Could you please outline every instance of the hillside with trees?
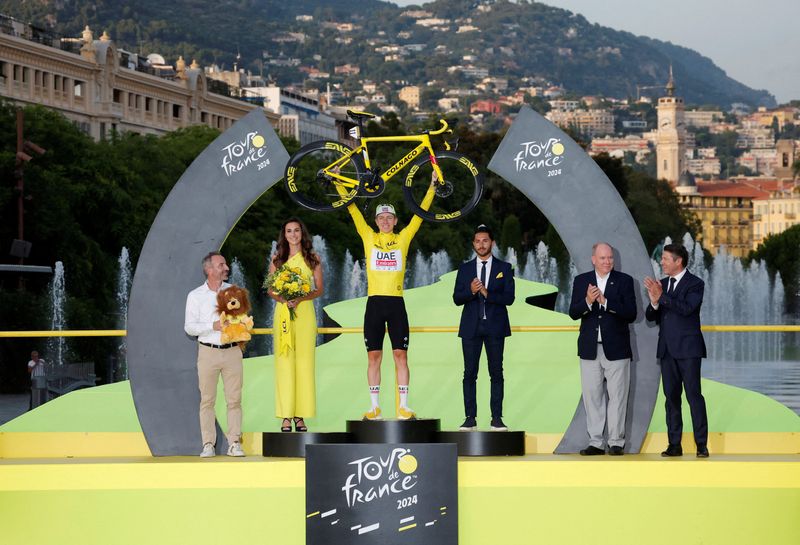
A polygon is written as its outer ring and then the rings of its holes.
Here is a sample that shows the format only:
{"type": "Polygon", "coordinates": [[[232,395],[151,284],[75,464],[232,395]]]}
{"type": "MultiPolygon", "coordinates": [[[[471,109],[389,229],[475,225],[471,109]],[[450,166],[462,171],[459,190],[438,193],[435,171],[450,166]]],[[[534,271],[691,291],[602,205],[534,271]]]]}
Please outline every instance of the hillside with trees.
{"type": "Polygon", "coordinates": [[[205,65],[216,64],[231,68],[240,52],[240,66],[269,76],[282,85],[304,83],[300,67],[312,67],[331,74],[333,81],[348,83],[346,77],[334,75],[335,66],[349,64],[360,68],[359,78],[381,82],[434,83],[433,88],[468,86],[476,81],[452,68],[467,64],[488,69],[491,76],[508,78],[511,85],[538,81],[559,84],[575,95],[636,96],[638,86],[661,86],[667,81],[670,64],[687,103],[729,105],[734,102],[771,106],[776,102],[767,91],[752,89],[728,77],[713,61],[690,49],[590,23],[583,16],[535,2],[498,0],[438,0],[412,8],[447,23],[422,25],[419,15],[409,16],[409,9],[377,0],[295,0],[228,0],[211,4],[180,0],[170,2],[109,0],[82,2],[0,0],[0,12],[66,36],[77,36],[87,24],[98,33],[106,30],[121,48],[140,53],[160,53],[172,63],[180,55],[205,65]],[[418,45],[397,61],[387,62],[379,47],[418,45]],[[271,63],[273,59],[297,59],[298,65],[271,63]],[[351,23],[353,27],[337,28],[333,23],[351,23]]]}

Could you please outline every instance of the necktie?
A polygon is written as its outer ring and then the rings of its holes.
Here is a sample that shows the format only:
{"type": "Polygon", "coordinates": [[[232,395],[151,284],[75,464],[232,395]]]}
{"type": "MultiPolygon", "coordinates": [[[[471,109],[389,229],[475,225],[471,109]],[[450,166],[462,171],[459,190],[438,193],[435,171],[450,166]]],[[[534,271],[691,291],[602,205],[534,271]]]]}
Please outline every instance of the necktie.
{"type": "Polygon", "coordinates": [[[667,292],[669,294],[671,294],[674,290],[676,280],[674,277],[670,277],[669,280],[669,286],[667,292]]]}
{"type": "MultiPolygon", "coordinates": [[[[485,299],[483,295],[479,294],[479,305],[480,314],[482,319],[486,319],[485,308],[485,299]]],[[[481,261],[482,266],[480,274],[480,279],[481,283],[485,286],[486,278],[486,269],[487,261],[481,261]]]]}

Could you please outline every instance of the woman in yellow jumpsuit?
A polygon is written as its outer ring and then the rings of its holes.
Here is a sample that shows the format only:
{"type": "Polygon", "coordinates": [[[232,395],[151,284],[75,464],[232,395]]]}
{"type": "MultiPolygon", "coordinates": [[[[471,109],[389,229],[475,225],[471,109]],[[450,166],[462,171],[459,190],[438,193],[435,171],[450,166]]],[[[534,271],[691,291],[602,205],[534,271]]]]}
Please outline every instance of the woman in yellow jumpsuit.
{"type": "Polygon", "coordinates": [[[316,413],[315,386],[315,355],[317,324],[313,300],[324,293],[322,266],[319,256],[313,252],[311,239],[304,224],[298,218],[289,218],[282,226],[277,245],[276,253],[271,257],[269,269],[270,274],[285,264],[299,268],[302,274],[311,284],[311,290],[307,295],[288,301],[278,294],[268,291],[269,296],[276,301],[273,324],[275,363],[275,389],[276,417],[282,419],[281,431],[291,432],[293,423],[297,432],[307,432],[304,417],[314,417],[316,413]],[[294,309],[295,319],[291,318],[289,309],[294,309]]]}

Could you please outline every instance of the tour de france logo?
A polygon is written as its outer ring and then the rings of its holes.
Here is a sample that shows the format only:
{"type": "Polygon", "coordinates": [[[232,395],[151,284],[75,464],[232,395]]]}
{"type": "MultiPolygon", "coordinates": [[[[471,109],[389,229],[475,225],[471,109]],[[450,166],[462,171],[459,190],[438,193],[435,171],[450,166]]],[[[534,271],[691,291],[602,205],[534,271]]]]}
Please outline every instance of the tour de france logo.
{"type": "Polygon", "coordinates": [[[419,513],[417,508],[424,503],[424,487],[420,478],[420,460],[412,453],[410,448],[394,447],[385,455],[375,455],[357,458],[348,462],[338,490],[338,499],[334,498],[328,509],[318,509],[306,515],[309,520],[317,518],[332,525],[343,523],[341,530],[354,537],[376,532],[397,534],[420,528],[432,527],[447,515],[447,506],[439,506],[435,511],[426,509],[424,513],[419,513]],[[384,516],[387,512],[397,514],[389,517],[384,516]],[[339,508],[334,508],[333,504],[338,504],[339,508]]]}
{"type": "Polygon", "coordinates": [[[257,131],[253,131],[248,133],[243,139],[231,143],[221,148],[222,154],[221,166],[227,178],[249,167],[261,170],[270,164],[270,159],[266,157],[267,153],[266,139],[257,131]]]}
{"type": "Polygon", "coordinates": [[[540,141],[534,140],[520,143],[520,149],[514,157],[514,164],[516,172],[535,171],[546,172],[546,177],[556,177],[562,174],[561,166],[565,159],[565,147],[559,138],[552,137],[544,141],[540,141]]]}

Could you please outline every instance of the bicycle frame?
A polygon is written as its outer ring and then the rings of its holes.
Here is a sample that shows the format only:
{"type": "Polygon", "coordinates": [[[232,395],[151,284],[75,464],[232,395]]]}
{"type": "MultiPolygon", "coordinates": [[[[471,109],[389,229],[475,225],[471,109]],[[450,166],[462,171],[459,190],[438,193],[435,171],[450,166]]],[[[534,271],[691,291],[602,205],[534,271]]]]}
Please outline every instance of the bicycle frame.
{"type": "MultiPolygon", "coordinates": [[[[339,168],[355,155],[361,154],[366,168],[371,170],[371,163],[368,150],[369,143],[388,142],[418,142],[418,145],[392,166],[380,175],[383,181],[387,182],[410,163],[414,159],[420,156],[427,149],[431,160],[431,164],[439,183],[444,183],[444,178],[441,170],[436,161],[435,154],[429,136],[441,134],[448,130],[448,124],[441,119],[442,127],[434,131],[430,131],[420,135],[369,137],[360,137],[360,145],[351,150],[342,145],[329,141],[327,145],[341,152],[343,156],[322,170],[325,174],[339,181],[342,186],[350,189],[342,200],[333,205],[337,207],[351,198],[352,192],[357,190],[360,184],[360,180],[356,180],[340,174],[339,168]]],[[[446,150],[450,148],[446,141],[445,143],[446,150]]],[[[410,185],[410,179],[405,182],[410,185]]],[[[361,127],[359,125],[359,137],[361,127]]]]}

